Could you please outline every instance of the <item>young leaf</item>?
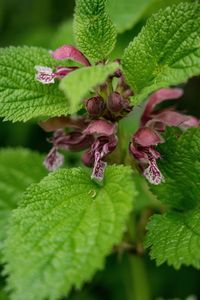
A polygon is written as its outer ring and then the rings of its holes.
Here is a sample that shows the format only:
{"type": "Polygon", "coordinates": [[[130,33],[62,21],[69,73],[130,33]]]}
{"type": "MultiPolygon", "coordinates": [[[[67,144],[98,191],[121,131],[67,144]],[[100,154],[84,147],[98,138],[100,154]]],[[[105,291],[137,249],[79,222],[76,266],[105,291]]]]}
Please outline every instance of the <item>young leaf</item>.
{"type": "Polygon", "coordinates": [[[135,96],[132,102],[137,103],[144,99],[148,94],[160,88],[178,84],[186,81],[189,77],[200,74],[199,66],[200,62],[200,5],[197,3],[182,3],[178,5],[170,7],[160,11],[149,19],[146,25],[138,36],[133,40],[125,51],[123,57],[122,62],[124,73],[128,82],[135,92],[135,96]]]}
{"type": "Polygon", "coordinates": [[[10,275],[8,282],[10,287],[14,291],[13,300],[31,300],[56,299],[69,292],[72,286],[79,288],[85,281],[89,280],[96,270],[103,267],[104,257],[109,254],[113,245],[119,242],[125,227],[125,223],[131,209],[133,198],[135,194],[130,168],[121,166],[112,166],[107,168],[104,184],[101,186],[91,180],[89,172],[79,169],[62,169],[43,179],[39,184],[33,185],[29,188],[19,208],[14,212],[11,220],[5,249],[6,273],[10,275]]]}
{"type": "Polygon", "coordinates": [[[119,66],[116,62],[111,64],[103,65],[99,65],[88,67],[82,68],[70,73],[69,75],[62,79],[60,85],[60,89],[64,92],[68,99],[70,107],[70,113],[76,112],[81,106],[81,102],[84,98],[89,93],[91,89],[105,82],[108,76],[114,73],[119,66]]]}
{"type": "Polygon", "coordinates": [[[147,247],[151,247],[150,254],[151,258],[156,260],[158,266],[167,261],[168,265],[173,265],[177,269],[179,269],[181,265],[191,265],[197,268],[200,268],[200,253],[199,249],[200,239],[200,213],[199,209],[195,209],[197,210],[192,210],[185,213],[174,212],[170,212],[163,215],[154,215],[151,219],[147,226],[148,231],[146,240],[145,245],[147,247]]]}
{"type": "Polygon", "coordinates": [[[8,47],[10,48],[0,49],[0,117],[4,117],[4,120],[19,121],[26,121],[32,118],[36,118],[44,116],[49,117],[64,115],[68,113],[67,101],[63,94],[58,89],[58,84],[43,85],[35,80],[35,66],[38,65],[53,67],[57,66],[58,62],[54,61],[48,51],[40,48],[30,47],[8,47]]]}
{"type": "Polygon", "coordinates": [[[157,186],[151,186],[151,189],[158,199],[165,203],[166,203],[175,208],[182,209],[187,209],[196,207],[200,202],[200,132],[200,128],[193,128],[189,129],[177,139],[176,132],[170,129],[166,137],[166,141],[163,145],[159,146],[159,151],[161,154],[162,158],[159,162],[159,168],[164,176],[165,178],[165,182],[157,186]]]}
{"type": "Polygon", "coordinates": [[[130,30],[139,20],[142,16],[145,10],[153,1],[151,0],[136,0],[132,1],[128,0],[120,1],[122,0],[118,0],[112,1],[114,0],[108,0],[107,3],[107,8],[110,16],[112,20],[116,27],[118,33],[122,33],[127,30],[130,30]]]}
{"type": "Polygon", "coordinates": [[[74,27],[77,45],[82,50],[84,54],[95,61],[99,60],[103,60],[107,58],[109,54],[113,49],[115,45],[116,39],[116,30],[110,18],[107,14],[105,8],[106,0],[76,0],[76,5],[74,27]]]}
{"type": "Polygon", "coordinates": [[[5,149],[0,151],[0,249],[3,245],[1,244],[5,237],[5,226],[6,226],[12,210],[17,207],[18,203],[21,198],[23,193],[27,187],[33,183],[39,182],[47,173],[47,172],[43,166],[42,160],[42,156],[32,151],[24,149],[5,149]]]}

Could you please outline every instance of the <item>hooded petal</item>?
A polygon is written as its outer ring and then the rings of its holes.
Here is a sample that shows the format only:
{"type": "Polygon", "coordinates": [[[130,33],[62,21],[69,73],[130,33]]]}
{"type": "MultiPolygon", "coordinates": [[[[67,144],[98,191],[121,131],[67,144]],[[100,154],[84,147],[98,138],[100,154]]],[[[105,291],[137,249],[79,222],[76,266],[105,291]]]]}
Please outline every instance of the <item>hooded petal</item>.
{"type": "Polygon", "coordinates": [[[42,129],[47,132],[57,131],[59,129],[69,127],[67,128],[77,129],[81,129],[86,127],[86,122],[84,118],[80,117],[54,117],[44,121],[40,122],[39,124],[42,129]]]}
{"type": "Polygon", "coordinates": [[[114,134],[115,134],[116,130],[116,125],[107,121],[103,120],[94,120],[96,121],[92,121],[89,125],[83,132],[85,134],[91,135],[104,136],[110,136],[114,134]]]}
{"type": "Polygon", "coordinates": [[[161,122],[167,125],[172,126],[180,127],[182,129],[186,129],[192,127],[197,127],[199,126],[199,122],[198,119],[192,116],[190,116],[177,112],[168,110],[164,110],[164,111],[156,115],[155,116],[152,121],[153,122],[161,122]]]}
{"type": "Polygon", "coordinates": [[[151,113],[152,113],[156,105],[163,102],[164,101],[180,98],[183,94],[183,93],[182,89],[174,88],[175,89],[166,88],[165,89],[161,89],[155,93],[151,95],[148,101],[142,116],[141,119],[141,125],[144,126],[151,117],[151,113]]]}
{"type": "Polygon", "coordinates": [[[138,131],[134,134],[133,139],[134,142],[143,147],[147,147],[159,144],[164,142],[164,141],[160,135],[154,130],[148,127],[145,127],[138,129],[138,131]]]}
{"type": "Polygon", "coordinates": [[[63,45],[63,46],[59,48],[54,51],[52,51],[52,55],[54,59],[60,60],[69,59],[76,61],[84,65],[89,66],[90,66],[90,64],[88,60],[78,49],[71,45],[63,45]]]}
{"type": "Polygon", "coordinates": [[[77,67],[57,67],[56,70],[55,74],[54,72],[55,76],[55,77],[60,78],[64,77],[73,71],[79,68],[77,67]]]}
{"type": "Polygon", "coordinates": [[[90,135],[85,135],[78,131],[74,131],[66,134],[64,130],[60,129],[56,131],[55,132],[53,136],[49,141],[53,144],[55,148],[59,149],[75,151],[79,151],[84,150],[91,146],[94,141],[94,138],[90,135]]]}

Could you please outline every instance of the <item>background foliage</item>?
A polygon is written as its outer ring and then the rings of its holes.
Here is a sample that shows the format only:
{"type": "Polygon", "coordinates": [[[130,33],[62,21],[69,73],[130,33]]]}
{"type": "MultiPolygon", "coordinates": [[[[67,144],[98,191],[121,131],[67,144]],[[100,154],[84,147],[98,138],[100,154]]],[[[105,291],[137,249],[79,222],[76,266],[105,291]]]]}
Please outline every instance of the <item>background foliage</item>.
{"type": "MultiPolygon", "coordinates": [[[[182,267],[178,272],[165,264],[157,268],[154,261],[150,261],[149,257],[142,259],[133,255],[131,257],[124,256],[123,259],[114,254],[107,258],[105,270],[97,273],[93,282],[89,285],[85,285],[81,292],[72,292],[69,298],[71,300],[99,300],[97,299],[119,300],[124,299],[125,294],[127,300],[148,300],[150,296],[154,299],[161,297],[168,299],[171,298],[179,298],[184,299],[189,295],[193,294],[200,297],[200,286],[199,284],[200,272],[190,267],[182,267]],[[143,273],[145,268],[148,273],[143,273]],[[133,265],[135,268],[128,268],[133,265]],[[141,290],[143,294],[141,297],[141,290]]],[[[58,1],[52,0],[0,0],[0,47],[10,46],[8,45],[19,46],[27,45],[30,46],[40,46],[50,49],[54,49],[64,43],[74,43],[72,35],[72,25],[71,21],[74,7],[74,1],[70,0],[66,1],[62,0],[58,1]]],[[[113,15],[112,19],[116,22],[119,34],[116,47],[114,53],[112,54],[115,58],[122,54],[122,50],[139,31],[145,22],[147,17],[160,8],[169,4],[180,2],[175,0],[162,0],[144,1],[130,1],[130,7],[127,8],[122,5],[121,12],[126,21],[123,29],[120,25],[121,18],[113,15]],[[137,12],[133,19],[128,13],[132,9],[137,12]]],[[[36,125],[30,122],[26,124],[20,123],[13,124],[8,122],[1,122],[0,127],[0,147],[21,146],[26,147],[44,153],[50,148],[46,140],[46,134],[36,125]]],[[[179,109],[200,118],[200,79],[196,77],[189,81],[184,88],[185,92],[182,100],[178,103],[179,109]]],[[[144,184],[140,179],[136,179],[141,187],[140,197],[138,199],[136,219],[142,222],[145,217],[140,215],[141,208],[146,207],[149,200],[156,202],[151,193],[144,188],[144,184]]],[[[167,215],[160,221],[158,217],[151,221],[150,226],[166,226],[167,221],[173,223],[173,215],[167,215]]],[[[76,166],[79,161],[78,155],[69,153],[67,157],[67,164],[71,166],[76,166]]],[[[4,282],[3,276],[0,280],[0,300],[8,299],[3,290],[4,282]]],[[[109,0],[108,5],[114,9],[118,3],[113,6],[114,1],[109,0]]],[[[130,132],[135,125],[130,124],[130,120],[125,120],[126,124],[131,128],[130,132]]],[[[29,155],[29,153],[24,153],[18,162],[23,164],[24,155],[29,155]]],[[[9,193],[0,186],[1,195],[9,193]]],[[[1,166],[6,159],[0,155],[1,166]]],[[[30,182],[35,182],[34,176],[29,178],[30,182]]],[[[30,183],[26,182],[21,184],[26,186],[30,183]]],[[[41,169],[41,176],[46,172],[41,169]]],[[[142,233],[137,233],[138,239],[142,233]]],[[[29,167],[33,171],[33,165],[29,167]]],[[[23,170],[27,175],[27,169],[23,170]]],[[[5,208],[5,214],[9,212],[5,208]]],[[[160,260],[166,260],[162,256],[160,260]]],[[[163,191],[158,191],[158,193],[163,193],[163,191]]],[[[15,208],[15,203],[11,203],[15,208]]],[[[34,159],[42,159],[38,157],[34,159]]],[[[167,198],[165,202],[169,202],[167,198]]],[[[6,225],[0,223],[1,226],[6,225]]],[[[156,251],[156,247],[152,251],[156,251]]]]}

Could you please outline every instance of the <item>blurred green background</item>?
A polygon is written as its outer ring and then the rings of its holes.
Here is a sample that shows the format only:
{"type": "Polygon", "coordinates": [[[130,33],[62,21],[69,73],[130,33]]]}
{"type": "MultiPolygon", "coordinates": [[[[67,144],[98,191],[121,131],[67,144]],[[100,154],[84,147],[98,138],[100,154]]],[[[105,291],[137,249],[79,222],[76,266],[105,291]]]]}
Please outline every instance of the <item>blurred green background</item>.
{"type": "MultiPolygon", "coordinates": [[[[83,291],[77,293],[73,292],[69,299],[78,300],[91,300],[98,299],[113,300],[148,300],[149,289],[150,291],[151,299],[171,299],[175,298],[184,299],[190,295],[196,295],[192,300],[200,299],[200,272],[192,268],[182,268],[178,271],[165,265],[157,268],[154,262],[150,261],[147,255],[144,259],[133,256],[128,258],[124,255],[122,259],[116,255],[111,255],[107,260],[107,266],[105,271],[99,272],[92,283],[85,286],[83,291]],[[129,272],[125,272],[131,264],[135,265],[129,272]]],[[[72,21],[74,6],[74,0],[0,0],[0,47],[28,45],[44,47],[48,49],[54,49],[64,43],[74,43],[72,33],[72,21]]],[[[36,123],[30,122],[25,124],[21,123],[16,123],[4,122],[0,119],[0,147],[17,146],[28,147],[41,152],[46,152],[50,147],[46,140],[47,136],[36,123]]],[[[188,83],[183,86],[185,91],[183,98],[177,104],[179,110],[192,114],[200,118],[200,78],[193,78],[188,83]]],[[[124,47],[129,43],[140,30],[149,15],[160,7],[176,1],[155,0],[146,13],[142,15],[139,21],[135,24],[134,28],[120,35],[118,41],[113,57],[119,57],[122,52],[124,47]]],[[[7,299],[3,292],[0,292],[0,300],[7,299]]],[[[5,281],[1,278],[0,285],[5,281]]]]}

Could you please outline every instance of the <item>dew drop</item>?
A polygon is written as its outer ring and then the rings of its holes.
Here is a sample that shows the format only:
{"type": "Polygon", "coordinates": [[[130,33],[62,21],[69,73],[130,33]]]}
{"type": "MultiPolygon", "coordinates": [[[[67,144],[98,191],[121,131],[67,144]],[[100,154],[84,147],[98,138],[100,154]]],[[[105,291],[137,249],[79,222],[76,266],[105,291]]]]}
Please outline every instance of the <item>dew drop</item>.
{"type": "Polygon", "coordinates": [[[88,196],[89,195],[93,198],[95,198],[97,193],[96,190],[91,190],[88,192],[88,196]]]}

